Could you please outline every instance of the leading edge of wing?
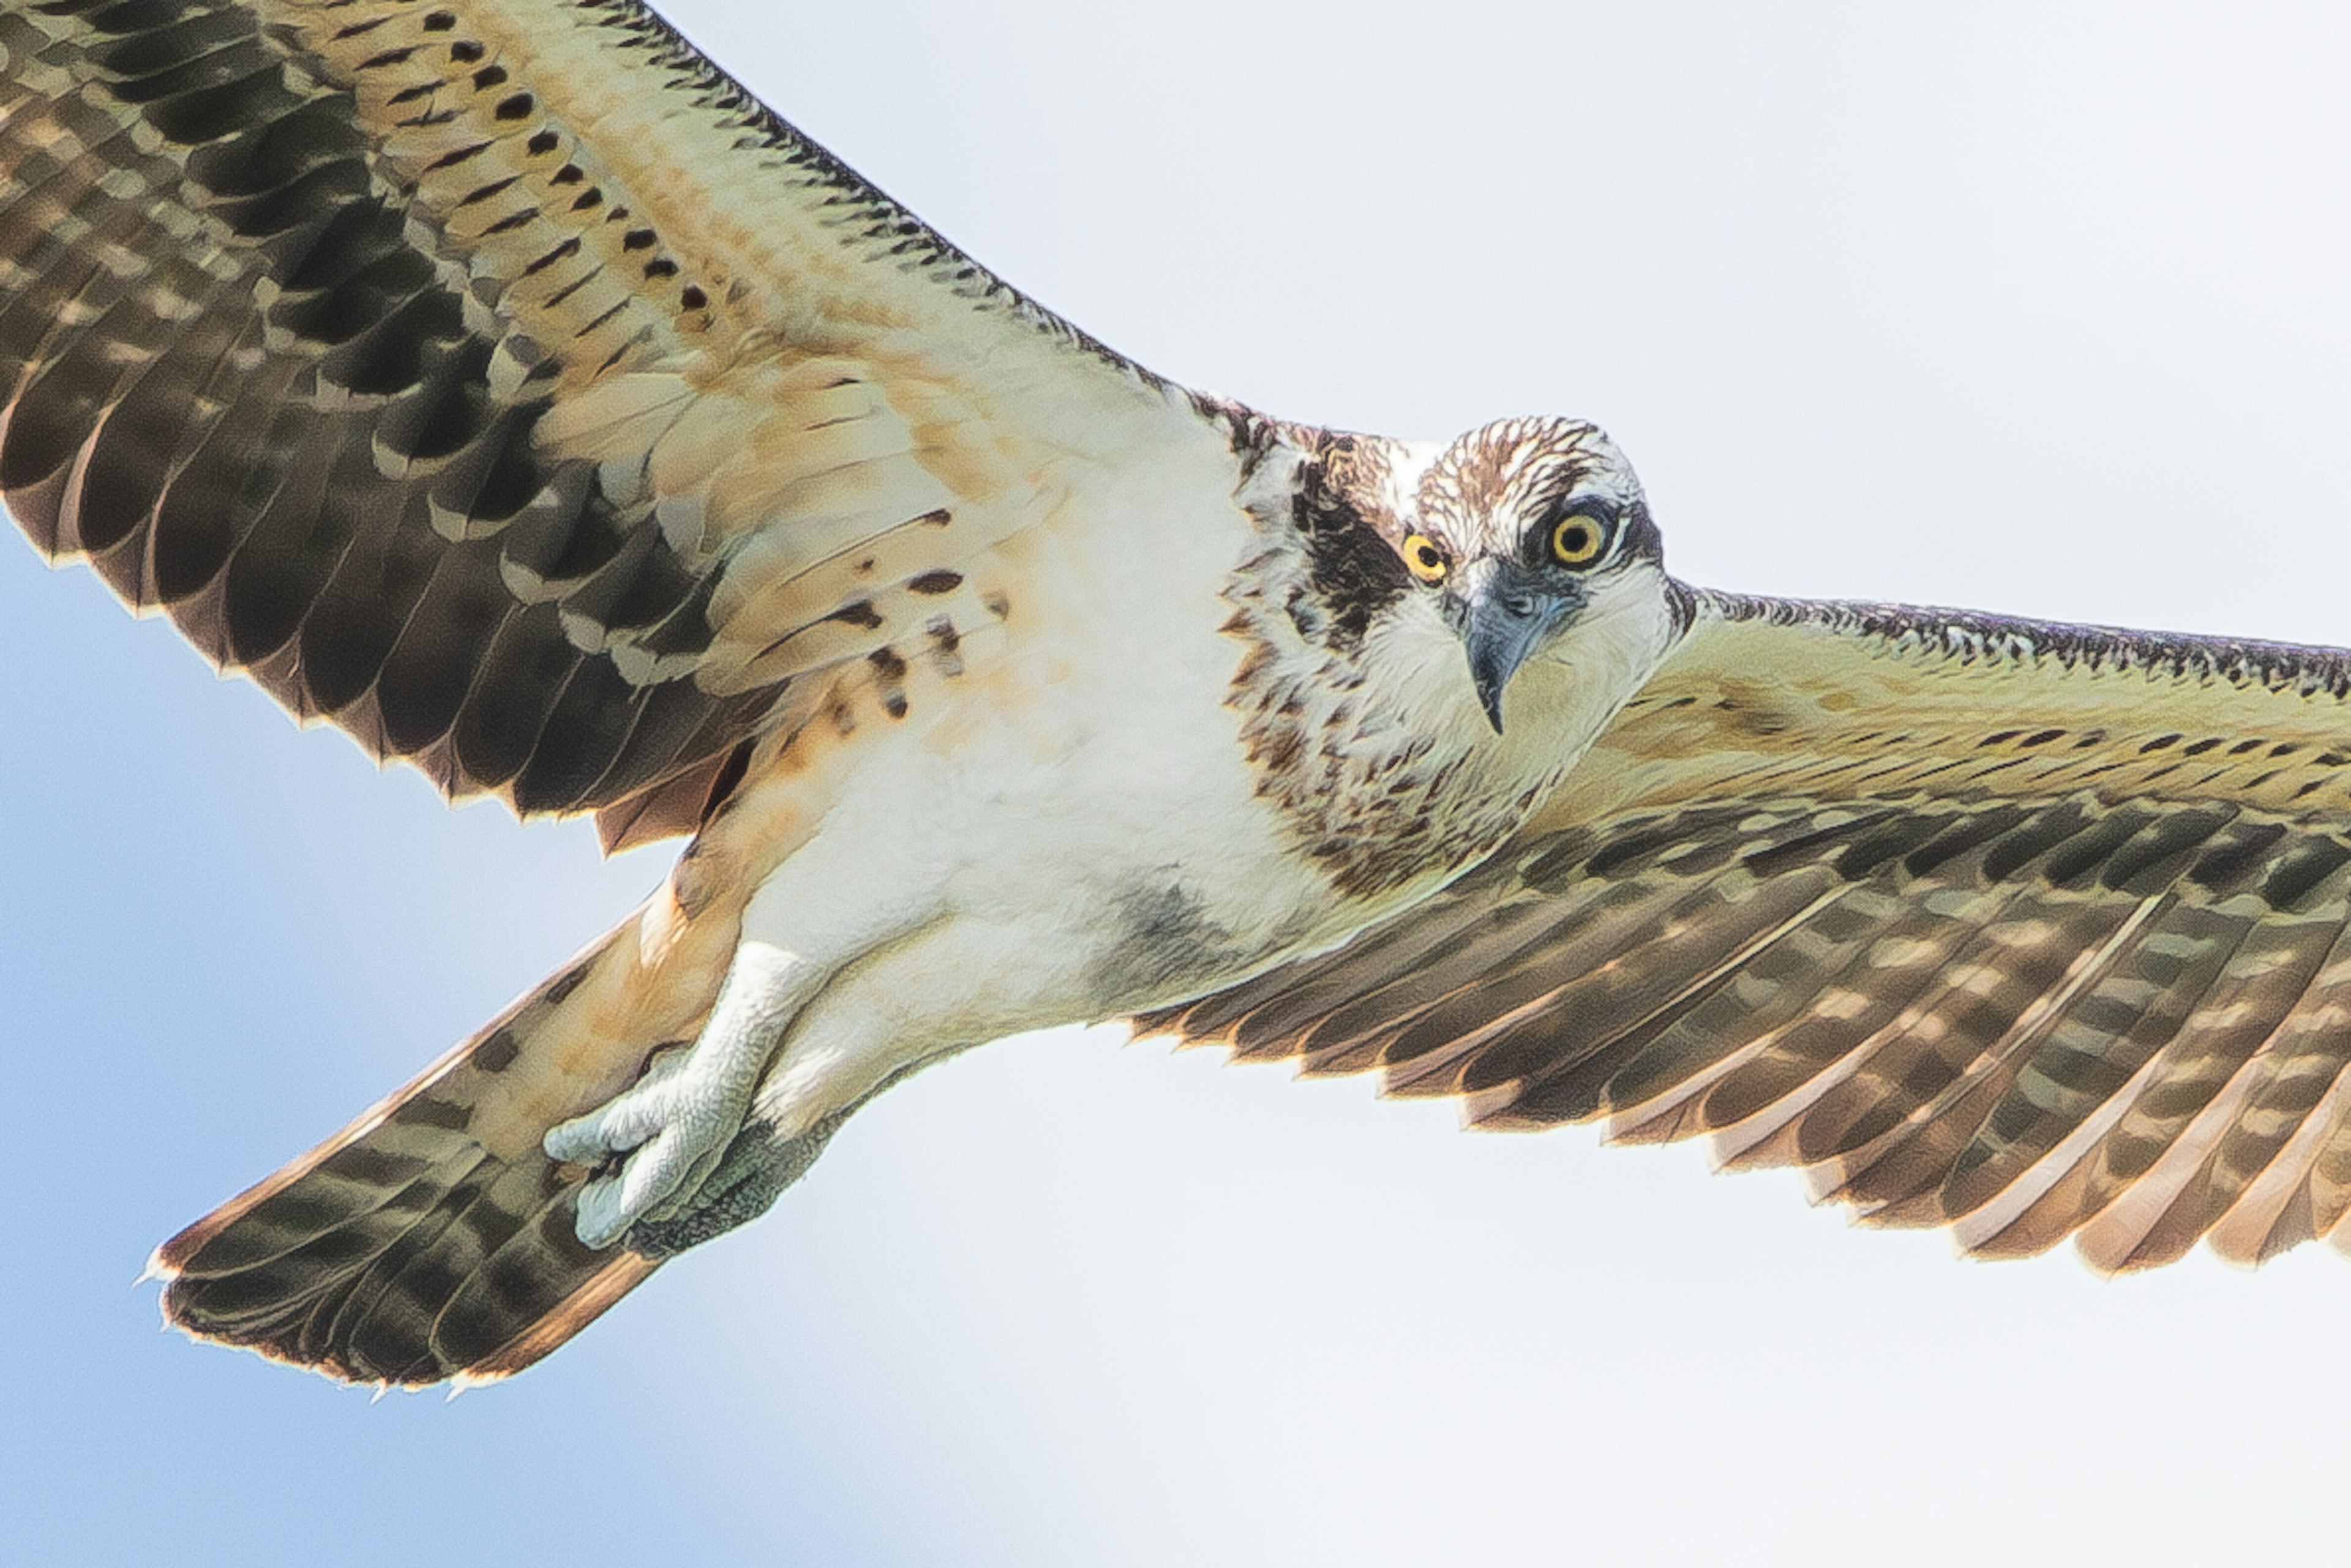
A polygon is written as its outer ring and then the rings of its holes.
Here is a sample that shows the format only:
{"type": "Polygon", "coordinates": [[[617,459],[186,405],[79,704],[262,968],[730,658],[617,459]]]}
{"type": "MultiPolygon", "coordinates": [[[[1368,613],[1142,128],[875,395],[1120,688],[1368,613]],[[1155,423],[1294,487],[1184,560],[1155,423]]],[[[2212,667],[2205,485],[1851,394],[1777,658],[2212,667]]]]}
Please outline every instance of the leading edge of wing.
{"type": "Polygon", "coordinates": [[[1318,1073],[1380,1070],[1390,1093],[1459,1095],[1473,1124],[1523,1129],[1604,1117],[1614,1137],[1649,1142],[1705,1135],[1730,1166],[1798,1165],[1817,1198],[1838,1197],[1874,1224],[1950,1226],[1964,1249],[1991,1257],[2038,1252],[2070,1235],[2101,1270],[2147,1268],[2207,1239],[2224,1258],[2250,1263],[2342,1228],[2351,1199],[2351,718],[2344,705],[2346,655],[2330,650],[2085,629],[1875,605],[1805,604],[1703,595],[1693,633],[1531,823],[1481,867],[1339,950],[1135,1022],[1318,1073]]]}
{"type": "Polygon", "coordinates": [[[51,559],[86,559],[129,604],[164,611],[214,663],[246,671],[298,717],[330,720],[378,756],[413,759],[448,794],[497,793],[526,812],[603,810],[700,776],[772,716],[784,685],[820,667],[920,654],[940,610],[920,592],[1049,510],[1052,463],[1075,453],[1113,460],[1180,400],[1160,382],[1017,294],[790,128],[632,0],[453,0],[445,5],[200,0],[123,7],[64,2],[0,15],[0,493],[51,559]],[[923,614],[887,625],[897,599],[923,614]]]}

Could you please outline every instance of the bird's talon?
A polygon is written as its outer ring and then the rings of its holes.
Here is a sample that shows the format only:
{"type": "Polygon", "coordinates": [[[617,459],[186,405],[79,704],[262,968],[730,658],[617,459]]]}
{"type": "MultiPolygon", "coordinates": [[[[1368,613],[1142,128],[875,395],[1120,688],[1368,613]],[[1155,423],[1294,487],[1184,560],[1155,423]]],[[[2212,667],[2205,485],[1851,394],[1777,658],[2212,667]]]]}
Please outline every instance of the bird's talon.
{"type": "Polygon", "coordinates": [[[583,1244],[601,1249],[620,1241],[632,1226],[672,1203],[684,1202],[714,1167],[742,1121],[743,1108],[725,1093],[671,1071],[648,1078],[599,1109],[552,1128],[542,1142],[549,1157],[596,1171],[580,1189],[575,1230],[583,1244]]]}

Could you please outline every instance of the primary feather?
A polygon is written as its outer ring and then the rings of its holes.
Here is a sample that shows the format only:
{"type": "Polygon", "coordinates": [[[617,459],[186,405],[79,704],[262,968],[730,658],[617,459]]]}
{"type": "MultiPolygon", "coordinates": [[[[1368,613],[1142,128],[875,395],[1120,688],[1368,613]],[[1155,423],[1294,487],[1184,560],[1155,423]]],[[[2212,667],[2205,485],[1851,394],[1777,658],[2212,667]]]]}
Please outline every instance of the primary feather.
{"type": "Polygon", "coordinates": [[[1395,1093],[1458,1096],[1479,1126],[1604,1119],[1620,1138],[1709,1137],[1729,1163],[1792,1163],[1875,1223],[1949,1225],[1973,1252],[2032,1252],[2072,1234],[2101,1269],[2146,1267],[2198,1241],[2249,1261],[2341,1228],[2351,1203],[2346,655],[1911,610],[1735,599],[1676,583],[1632,468],[1592,425],[1525,419],[1419,444],[1290,424],[1164,383],[1008,288],[759,105],[633,0],[39,0],[0,16],[0,494],[45,554],[79,560],[296,714],[523,812],[594,812],[609,844],[693,834],[669,882],[634,919],[344,1133],[164,1246],[165,1311],[191,1331],[364,1382],[496,1377],[543,1356],[675,1252],[760,1212],[860,1103],[930,1060],[1026,1027],[1113,1015],[1322,1073],[1378,1070],[1395,1093]]]}

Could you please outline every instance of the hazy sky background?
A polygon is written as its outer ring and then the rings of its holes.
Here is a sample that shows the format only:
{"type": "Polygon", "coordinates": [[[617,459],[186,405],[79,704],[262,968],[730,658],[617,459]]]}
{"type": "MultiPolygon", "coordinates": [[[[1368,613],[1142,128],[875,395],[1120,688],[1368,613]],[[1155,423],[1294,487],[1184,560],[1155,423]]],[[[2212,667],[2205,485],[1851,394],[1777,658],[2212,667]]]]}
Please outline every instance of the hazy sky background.
{"type": "MultiPolygon", "coordinates": [[[[1072,1030],[998,1046],[926,1074],[862,1113],[774,1215],[674,1266],[545,1366],[460,1400],[368,1395],[157,1333],[153,1288],[130,1284],[152,1244],[334,1129],[617,917],[660,877],[666,851],[599,863],[583,826],[518,828],[496,806],[447,812],[413,773],[377,774],[333,734],[300,735],[250,686],[217,681],[162,623],[132,624],[91,579],[0,543],[0,1027],[8,1133],[0,1197],[0,1561],[50,1564],[660,1562],[1054,1565],[2321,1561],[2337,1552],[2351,1448],[2351,1266],[2312,1248],[2250,1278],[2199,1256],[2164,1274],[2105,1284],[2065,1254],[2027,1264],[1962,1265],[1939,1236],[1854,1232],[1784,1175],[1713,1178],[1698,1149],[1603,1151],[1588,1128],[1523,1139],[1455,1134],[1451,1109],[1072,1030]]],[[[1419,435],[1537,410],[1599,419],[1642,472],[1679,574],[1728,588],[1949,602],[2079,619],[2350,643],[2351,12],[2314,5],[1452,3],[874,1],[834,6],[695,0],[670,14],[768,100],[995,268],[1145,364],[1289,416],[1419,435]]]]}

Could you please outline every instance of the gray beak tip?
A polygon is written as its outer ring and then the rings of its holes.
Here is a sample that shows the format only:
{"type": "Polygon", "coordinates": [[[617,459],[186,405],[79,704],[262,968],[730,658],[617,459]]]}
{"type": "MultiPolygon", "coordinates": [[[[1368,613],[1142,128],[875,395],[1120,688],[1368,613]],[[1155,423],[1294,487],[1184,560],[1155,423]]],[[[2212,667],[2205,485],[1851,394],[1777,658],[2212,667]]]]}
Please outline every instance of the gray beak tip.
{"type": "Polygon", "coordinates": [[[1561,594],[1541,589],[1514,566],[1489,559],[1472,562],[1464,571],[1451,621],[1462,642],[1476,697],[1491,729],[1498,737],[1503,733],[1502,699],[1514,675],[1574,605],[1561,594]]]}

